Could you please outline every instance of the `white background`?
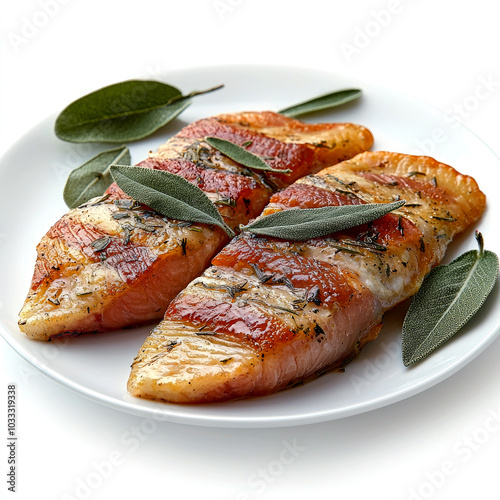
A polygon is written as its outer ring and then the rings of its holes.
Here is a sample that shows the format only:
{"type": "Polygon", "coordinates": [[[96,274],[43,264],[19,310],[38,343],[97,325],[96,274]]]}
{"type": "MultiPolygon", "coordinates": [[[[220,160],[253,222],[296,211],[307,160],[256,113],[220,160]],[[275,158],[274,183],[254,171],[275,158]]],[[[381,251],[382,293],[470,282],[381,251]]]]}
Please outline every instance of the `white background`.
{"type": "MultiPolygon", "coordinates": [[[[150,421],[110,409],[85,399],[30,368],[6,343],[0,340],[0,497],[25,499],[116,498],[265,499],[272,498],[441,499],[498,498],[498,468],[500,447],[500,400],[500,341],[496,343],[453,377],[413,398],[363,415],[315,425],[277,429],[216,429],[150,421]],[[18,394],[18,473],[16,494],[6,491],[7,452],[2,437],[6,432],[6,384],[16,383],[18,394]]],[[[310,67],[353,76],[407,92],[457,117],[500,155],[498,117],[500,110],[500,32],[492,1],[480,0],[466,4],[447,0],[359,0],[355,2],[324,1],[202,0],[183,1],[25,0],[1,4],[0,150],[2,154],[34,125],[78,97],[107,84],[162,71],[215,64],[256,63],[310,67]]],[[[0,199],[1,218],[9,212],[0,199]]]]}

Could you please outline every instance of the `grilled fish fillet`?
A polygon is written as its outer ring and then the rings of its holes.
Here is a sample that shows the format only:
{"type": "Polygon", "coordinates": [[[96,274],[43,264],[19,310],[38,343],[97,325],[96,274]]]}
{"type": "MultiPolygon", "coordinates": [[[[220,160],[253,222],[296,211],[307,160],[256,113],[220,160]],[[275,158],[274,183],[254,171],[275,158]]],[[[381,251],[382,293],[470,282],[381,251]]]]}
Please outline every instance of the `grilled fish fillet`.
{"type": "Polygon", "coordinates": [[[485,206],[485,198],[474,180],[431,158],[383,152],[368,152],[300,180],[273,196],[264,214],[282,210],[368,203],[383,203],[404,199],[407,203],[402,208],[371,223],[323,237],[296,242],[241,233],[214,258],[211,266],[172,301],[162,322],[150,334],[133,363],[128,385],[129,392],[136,396],[179,403],[213,402],[273,393],[326,370],[339,368],[356,356],[365,343],[376,338],[380,330],[384,312],[414,294],[431,268],[441,260],[452,237],[479,218],[485,206]]]}
{"type": "MultiPolygon", "coordinates": [[[[228,240],[226,234],[214,227],[171,220],[131,200],[113,183],[104,198],[94,199],[63,216],[42,239],[37,248],[37,258],[30,290],[20,314],[19,328],[33,339],[46,340],[61,334],[102,331],[135,325],[161,318],[173,297],[208,266],[212,257],[228,240]]],[[[201,120],[186,127],[138,165],[178,174],[199,187],[214,201],[228,225],[234,229],[260,214],[273,192],[290,184],[300,177],[355,155],[371,147],[373,140],[371,133],[364,127],[351,124],[308,124],[270,112],[249,113],[227,114],[201,120]],[[203,139],[208,136],[215,136],[246,146],[249,151],[264,156],[268,164],[279,169],[292,169],[291,174],[260,173],[241,166],[210,147],[203,139]]]]}

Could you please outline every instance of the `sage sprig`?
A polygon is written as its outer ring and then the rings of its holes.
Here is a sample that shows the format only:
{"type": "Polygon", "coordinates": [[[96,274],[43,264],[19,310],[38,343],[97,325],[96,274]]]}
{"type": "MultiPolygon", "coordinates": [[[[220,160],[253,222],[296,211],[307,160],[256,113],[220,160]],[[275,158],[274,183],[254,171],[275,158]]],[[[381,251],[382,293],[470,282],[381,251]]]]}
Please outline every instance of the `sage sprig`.
{"type": "Polygon", "coordinates": [[[295,241],[300,241],[323,236],[373,221],[392,211],[397,209],[405,204],[405,199],[385,204],[374,204],[333,206],[309,209],[293,209],[276,212],[258,219],[245,226],[240,226],[241,231],[248,231],[256,234],[280,238],[295,241]]]}
{"type": "Polygon", "coordinates": [[[230,141],[215,137],[206,137],[205,140],[208,144],[222,153],[234,161],[247,167],[264,171],[280,173],[290,173],[291,169],[276,169],[267,164],[263,159],[240,146],[230,141]]]}
{"type": "Polygon", "coordinates": [[[323,95],[301,103],[280,110],[279,113],[289,117],[297,117],[309,113],[321,110],[328,109],[342,105],[359,98],[363,92],[358,89],[347,89],[323,95]]]}
{"type": "Polygon", "coordinates": [[[435,267],[424,281],[418,293],[414,296],[404,321],[402,335],[403,362],[405,366],[409,366],[423,359],[455,335],[473,316],[483,304],[493,288],[499,274],[499,264],[497,255],[490,251],[484,250],[483,238],[480,232],[476,232],[476,239],[480,250],[472,250],[463,254],[449,264],[435,267]]]}
{"type": "Polygon", "coordinates": [[[158,81],[140,80],[130,80],[107,86],[81,97],[66,107],[58,116],[55,123],[55,134],[61,139],[72,142],[95,142],[120,143],[138,140],[150,135],[173,119],[190,105],[192,97],[220,89],[222,85],[202,91],[196,91],[186,95],[182,94],[178,88],[158,81]]]}
{"type": "Polygon", "coordinates": [[[235,234],[227,225],[214,205],[203,191],[180,176],[164,171],[145,168],[120,165],[112,165],[110,169],[112,177],[118,186],[128,195],[135,200],[152,208],[163,215],[172,219],[216,225],[224,230],[231,238],[235,234]]]}
{"type": "Polygon", "coordinates": [[[101,196],[113,181],[110,172],[110,165],[117,163],[122,163],[129,164],[131,160],[129,149],[125,146],[121,146],[101,152],[79,167],[73,170],[68,176],[63,193],[64,200],[69,208],[75,208],[94,197],[101,196]]]}

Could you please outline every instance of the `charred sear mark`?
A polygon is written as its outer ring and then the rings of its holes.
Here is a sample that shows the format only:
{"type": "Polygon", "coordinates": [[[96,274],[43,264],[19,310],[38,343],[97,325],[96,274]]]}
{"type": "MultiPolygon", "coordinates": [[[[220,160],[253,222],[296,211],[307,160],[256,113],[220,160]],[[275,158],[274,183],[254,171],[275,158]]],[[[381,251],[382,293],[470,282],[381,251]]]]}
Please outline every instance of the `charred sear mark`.
{"type": "Polygon", "coordinates": [[[399,215],[397,224],[397,228],[401,235],[404,237],[404,229],[402,223],[402,217],[403,216],[399,215]]]}
{"type": "Polygon", "coordinates": [[[423,239],[423,237],[421,237],[420,240],[420,250],[421,252],[425,252],[426,248],[425,250],[425,243],[423,239]]]}
{"type": "Polygon", "coordinates": [[[323,329],[316,323],[315,322],[314,330],[314,334],[317,341],[320,342],[325,339],[325,333],[323,329]]]}
{"type": "Polygon", "coordinates": [[[431,218],[438,220],[450,222],[453,222],[457,220],[456,218],[450,217],[449,217],[431,216],[431,218]]]}

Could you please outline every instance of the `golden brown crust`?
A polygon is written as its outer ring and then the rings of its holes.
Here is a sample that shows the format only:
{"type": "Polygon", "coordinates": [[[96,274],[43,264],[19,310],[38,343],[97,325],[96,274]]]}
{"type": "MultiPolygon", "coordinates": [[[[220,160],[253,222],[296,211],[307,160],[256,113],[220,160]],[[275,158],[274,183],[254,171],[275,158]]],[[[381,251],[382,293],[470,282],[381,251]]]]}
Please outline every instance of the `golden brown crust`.
{"type": "Polygon", "coordinates": [[[235,239],[218,254],[207,271],[193,282],[172,302],[162,322],[148,338],[133,364],[128,386],[130,392],[136,396],[185,403],[211,402],[273,393],[323,370],[339,367],[357,354],[363,345],[377,336],[384,312],[416,292],[432,266],[438,263],[452,237],[477,219],[484,209],[485,199],[474,180],[431,158],[380,152],[361,154],[352,159],[300,180],[294,185],[274,195],[263,214],[299,207],[306,208],[346,204],[383,203],[406,198],[408,205],[371,223],[308,241],[296,242],[244,234],[235,239]]]}
{"type": "MultiPolygon", "coordinates": [[[[20,330],[35,338],[45,340],[57,334],[100,331],[135,325],[161,317],[172,298],[207,267],[211,258],[228,239],[223,232],[200,225],[180,225],[153,212],[147,207],[135,207],[130,214],[116,213],[121,205],[134,202],[113,183],[107,191],[108,198],[104,201],[94,200],[72,211],[55,224],[39,245],[32,286],[20,315],[20,330]]],[[[201,188],[216,205],[229,226],[234,229],[260,214],[275,189],[289,185],[298,177],[318,170],[326,162],[330,163],[346,155],[351,157],[372,144],[371,134],[361,126],[322,124],[312,126],[272,113],[247,113],[204,119],[189,125],[139,165],[148,168],[164,170],[181,176],[201,188]],[[250,141],[249,149],[266,157],[271,167],[292,169],[290,174],[252,172],[210,147],[204,140],[207,134],[242,142],[250,141]],[[313,144],[312,129],[332,143],[327,147],[313,144]]]]}

